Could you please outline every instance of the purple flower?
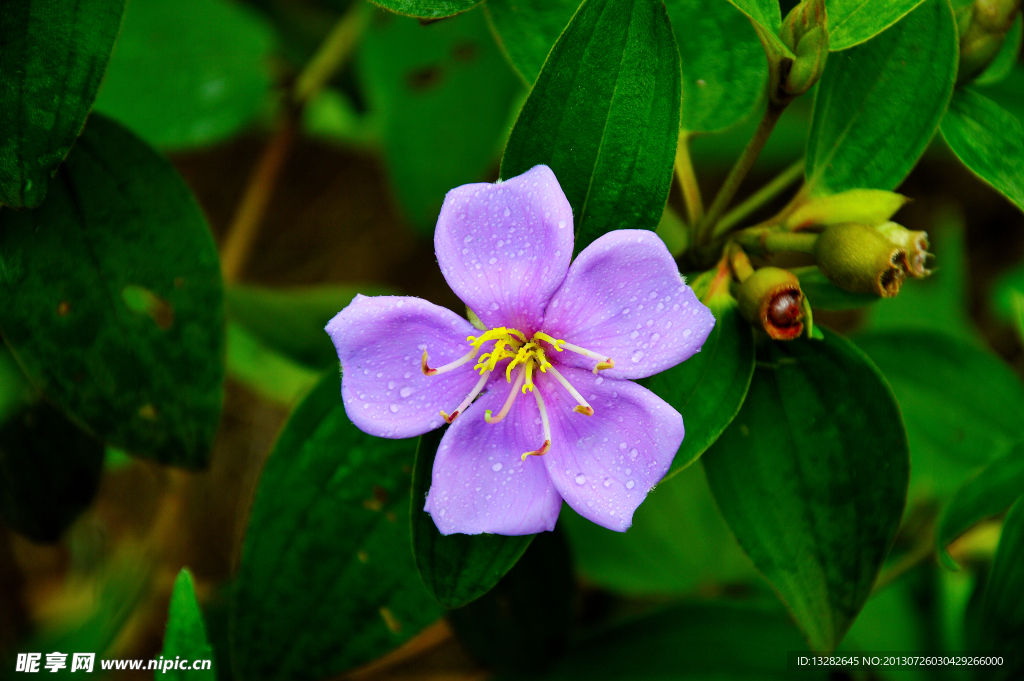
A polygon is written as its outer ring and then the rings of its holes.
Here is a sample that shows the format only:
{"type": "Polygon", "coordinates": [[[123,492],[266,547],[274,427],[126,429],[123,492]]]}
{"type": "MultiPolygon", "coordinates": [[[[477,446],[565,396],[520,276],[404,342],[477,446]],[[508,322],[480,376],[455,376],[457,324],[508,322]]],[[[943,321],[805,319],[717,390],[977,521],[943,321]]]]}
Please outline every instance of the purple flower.
{"type": "Polygon", "coordinates": [[[643,230],[615,230],[592,243],[570,264],[574,230],[571,208],[549,167],[540,166],[502,183],[464,185],[447,193],[435,232],[435,251],[444,277],[485,328],[481,331],[453,312],[415,297],[357,297],[327,325],[343,368],[342,395],[347,413],[355,425],[371,435],[405,439],[451,423],[438,448],[425,507],[442,533],[528,534],[553,529],[563,500],[584,517],[612,530],[625,531],[646,494],[665,475],[685,433],[681,415],[655,394],[629,380],[650,376],[676,365],[698,351],[716,321],[683,280],[670,254],[655,233],[643,230]]]}

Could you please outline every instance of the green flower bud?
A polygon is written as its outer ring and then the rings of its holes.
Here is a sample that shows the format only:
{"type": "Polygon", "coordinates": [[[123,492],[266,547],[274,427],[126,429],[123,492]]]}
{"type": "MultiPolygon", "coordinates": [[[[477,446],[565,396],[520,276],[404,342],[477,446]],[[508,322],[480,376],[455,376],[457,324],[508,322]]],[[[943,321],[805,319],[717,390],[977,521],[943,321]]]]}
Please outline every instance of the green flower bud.
{"type": "Polygon", "coordinates": [[[814,255],[817,265],[825,276],[839,287],[850,291],[876,294],[881,297],[892,297],[898,293],[906,273],[906,250],[889,241],[879,230],[862,224],[851,223],[829,226],[819,237],[815,244],[814,255]]]}
{"type": "Polygon", "coordinates": [[[964,6],[958,13],[957,19],[960,36],[960,63],[957,84],[969,82],[981,74],[992,62],[998,54],[1017,15],[1021,12],[1022,0],[977,0],[972,4],[964,6]]]}
{"type": "Polygon", "coordinates": [[[912,231],[894,222],[889,221],[877,226],[876,229],[892,243],[906,250],[906,261],[905,266],[908,275],[915,278],[922,278],[930,275],[931,271],[926,268],[927,259],[930,255],[929,250],[929,241],[927,233],[923,231],[912,231]]]}
{"type": "Polygon", "coordinates": [[[833,195],[809,199],[800,205],[787,216],[783,224],[784,228],[790,230],[798,230],[816,226],[826,226],[850,222],[872,225],[876,225],[888,220],[904,205],[910,200],[906,197],[889,191],[870,189],[855,189],[833,195]]]}
{"type": "Polygon", "coordinates": [[[732,282],[731,293],[737,299],[741,315],[751,324],[764,330],[772,338],[778,340],[791,340],[803,333],[804,299],[797,276],[787,270],[773,267],[765,267],[755,271],[740,282],[732,282]]]}
{"type": "Polygon", "coordinates": [[[771,96],[774,103],[783,104],[808,91],[818,80],[823,72],[829,51],[829,35],[827,25],[827,13],[824,0],[804,0],[787,15],[779,35],[780,41],[793,53],[794,58],[782,58],[772,63],[773,75],[771,96]]]}

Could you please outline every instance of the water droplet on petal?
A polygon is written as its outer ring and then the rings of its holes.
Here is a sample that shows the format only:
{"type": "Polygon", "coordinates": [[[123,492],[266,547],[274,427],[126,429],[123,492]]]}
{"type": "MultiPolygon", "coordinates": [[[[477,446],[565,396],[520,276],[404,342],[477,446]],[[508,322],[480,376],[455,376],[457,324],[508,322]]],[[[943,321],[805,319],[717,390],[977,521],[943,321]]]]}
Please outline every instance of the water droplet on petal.
{"type": "Polygon", "coordinates": [[[495,257],[491,257],[488,262],[491,266],[492,265],[496,264],[497,260],[497,258],[495,257]]]}
{"type": "Polygon", "coordinates": [[[643,359],[644,353],[641,351],[636,351],[631,355],[631,360],[634,362],[638,362],[643,359]]]}
{"type": "Polygon", "coordinates": [[[636,483],[632,480],[628,480],[626,484],[626,488],[629,489],[633,489],[636,483]]]}
{"type": "Polygon", "coordinates": [[[398,404],[391,404],[389,408],[392,413],[396,413],[398,412],[400,408],[398,404]]]}
{"type": "Polygon", "coordinates": [[[586,483],[586,478],[583,474],[579,474],[575,476],[575,481],[578,485],[582,485],[586,483]]]}
{"type": "Polygon", "coordinates": [[[412,388],[408,386],[402,387],[399,393],[402,398],[406,398],[410,396],[414,392],[412,388]]]}
{"type": "Polygon", "coordinates": [[[395,385],[395,381],[392,380],[388,382],[387,386],[389,390],[394,389],[395,385]]]}
{"type": "Polygon", "coordinates": [[[607,478],[604,478],[603,483],[604,487],[608,488],[611,484],[611,480],[609,477],[605,477],[607,478]]]}
{"type": "Polygon", "coordinates": [[[632,460],[634,460],[637,458],[639,451],[635,448],[634,448],[630,450],[629,455],[632,460]]]}
{"type": "Polygon", "coordinates": [[[511,214],[511,212],[509,208],[507,206],[504,211],[504,215],[505,217],[509,217],[511,214]]]}
{"type": "Polygon", "coordinates": [[[684,337],[688,337],[692,334],[692,330],[688,328],[683,331],[683,335],[684,337]]]}
{"type": "Polygon", "coordinates": [[[497,472],[501,470],[503,466],[502,463],[499,462],[492,465],[492,471],[497,472]]]}

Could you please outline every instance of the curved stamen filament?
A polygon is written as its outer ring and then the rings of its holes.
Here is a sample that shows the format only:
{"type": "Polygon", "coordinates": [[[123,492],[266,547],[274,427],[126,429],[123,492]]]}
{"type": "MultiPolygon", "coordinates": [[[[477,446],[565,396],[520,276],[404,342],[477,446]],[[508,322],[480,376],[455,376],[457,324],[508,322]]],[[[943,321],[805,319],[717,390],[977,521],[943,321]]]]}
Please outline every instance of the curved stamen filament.
{"type": "Polygon", "coordinates": [[[485,410],[485,421],[490,424],[498,423],[507,415],[525,379],[525,371],[520,371],[516,380],[502,408],[496,417],[491,416],[492,410],[485,410]]]}
{"type": "Polygon", "coordinates": [[[573,397],[579,404],[573,408],[573,411],[589,416],[593,416],[594,410],[582,396],[553,366],[549,366],[548,369],[562,385],[573,397]]]}
{"type": "Polygon", "coordinates": [[[437,368],[430,368],[428,365],[428,351],[424,349],[421,361],[421,368],[424,375],[429,376],[433,376],[439,374],[448,372],[473,360],[479,351],[475,346],[471,351],[462,357],[454,361],[437,368]]]}
{"type": "Polygon", "coordinates": [[[544,401],[539,391],[533,392],[541,417],[544,437],[544,442],[538,450],[530,451],[522,454],[521,459],[523,462],[530,456],[543,456],[549,451],[552,439],[549,419],[544,401]]]}
{"type": "Polygon", "coordinates": [[[606,356],[566,342],[562,341],[564,348],[598,361],[598,363],[593,370],[593,373],[596,374],[601,370],[613,368],[615,363],[611,358],[606,356]]]}
{"type": "Polygon", "coordinates": [[[558,347],[560,343],[567,346],[566,341],[554,338],[551,336],[542,332],[538,332],[534,334],[534,339],[542,340],[553,346],[555,350],[559,352],[563,351],[563,347],[558,347]]]}
{"type": "Polygon", "coordinates": [[[486,371],[481,377],[475,386],[459,406],[449,415],[442,410],[440,413],[447,423],[451,424],[457,416],[465,410],[480,393],[486,384],[490,371],[486,371]]]}

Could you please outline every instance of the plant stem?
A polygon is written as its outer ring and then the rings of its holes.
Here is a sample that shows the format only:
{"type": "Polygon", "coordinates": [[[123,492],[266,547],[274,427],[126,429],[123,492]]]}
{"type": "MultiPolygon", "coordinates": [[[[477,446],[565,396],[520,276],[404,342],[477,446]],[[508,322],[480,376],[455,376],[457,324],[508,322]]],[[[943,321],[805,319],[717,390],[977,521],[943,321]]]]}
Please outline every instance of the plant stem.
{"type": "Polygon", "coordinates": [[[702,219],[704,212],[702,197],[693,166],[689,148],[690,133],[686,131],[680,131],[678,140],[675,161],[675,172],[682,190],[687,211],[688,223],[691,229],[691,237],[702,219]]]}
{"type": "Polygon", "coordinates": [[[799,160],[788,167],[771,181],[722,217],[715,226],[711,238],[716,238],[725,234],[733,227],[759,208],[774,198],[802,175],[805,167],[805,160],[799,160]]]}
{"type": "Polygon", "coordinates": [[[815,233],[782,231],[778,229],[768,228],[747,229],[737,233],[732,238],[747,251],[756,255],[769,255],[782,252],[792,252],[813,254],[815,244],[819,235],[815,233]]]}
{"type": "Polygon", "coordinates": [[[238,281],[246,265],[261,223],[281,170],[288,156],[299,126],[302,107],[320,91],[335,71],[347,60],[358,41],[369,15],[369,5],[357,0],[338,21],[296,79],[286,99],[274,133],[251,174],[221,248],[221,263],[224,280],[230,284],[238,281]]]}
{"type": "Polygon", "coordinates": [[[716,195],[698,230],[699,243],[708,243],[719,218],[732,200],[740,185],[761,152],[786,106],[769,102],[766,110],[757,129],[716,195]]]}

